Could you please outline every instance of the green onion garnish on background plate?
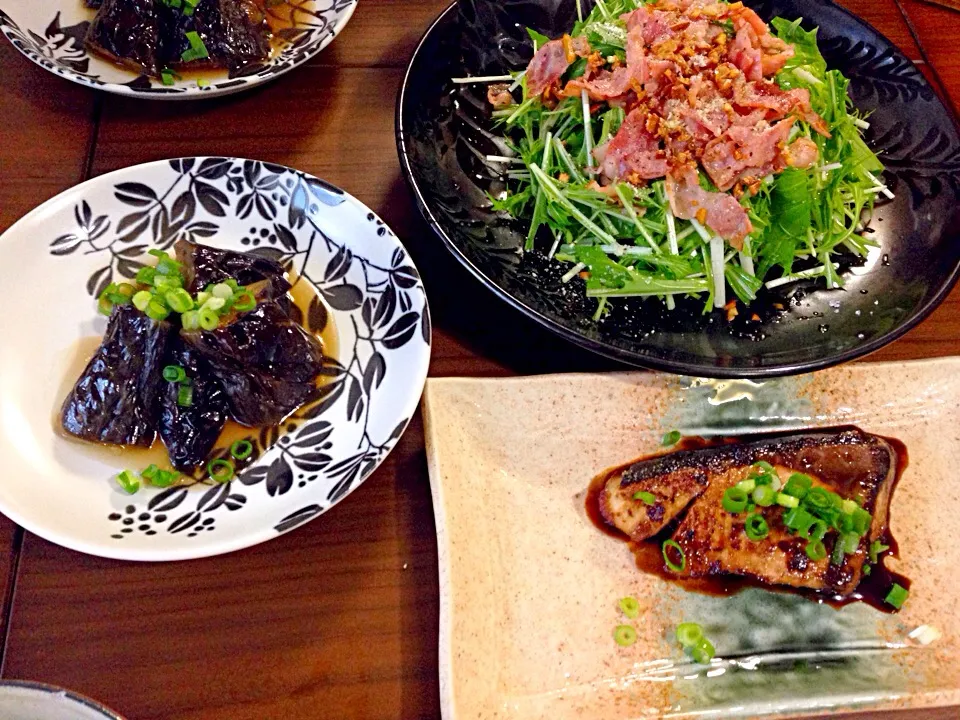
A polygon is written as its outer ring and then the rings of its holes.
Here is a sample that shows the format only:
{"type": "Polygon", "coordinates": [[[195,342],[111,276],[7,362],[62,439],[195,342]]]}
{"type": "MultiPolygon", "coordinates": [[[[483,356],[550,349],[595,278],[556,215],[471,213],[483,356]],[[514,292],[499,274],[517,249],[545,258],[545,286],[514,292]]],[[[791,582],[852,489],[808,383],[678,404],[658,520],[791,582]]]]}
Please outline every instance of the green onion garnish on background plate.
{"type": "Polygon", "coordinates": [[[253,453],[254,447],[250,441],[241,439],[234,442],[230,448],[230,453],[232,457],[239,460],[243,460],[249,457],[253,453]]]}
{"type": "Polygon", "coordinates": [[[166,381],[180,383],[187,377],[186,373],[183,367],[178,365],[169,365],[164,367],[162,373],[163,377],[166,381]]]}
{"type": "Polygon", "coordinates": [[[620,599],[618,602],[619,607],[625,616],[631,619],[635,619],[639,614],[639,602],[634,596],[628,596],[620,599]]]}
{"type": "Polygon", "coordinates": [[[888,594],[885,598],[885,602],[899,610],[903,607],[904,602],[908,599],[909,593],[907,589],[896,583],[894,583],[888,594]]]}
{"type": "Polygon", "coordinates": [[[631,625],[618,625],[614,631],[614,639],[617,644],[622,647],[626,647],[635,643],[637,638],[636,630],[631,625]]]}

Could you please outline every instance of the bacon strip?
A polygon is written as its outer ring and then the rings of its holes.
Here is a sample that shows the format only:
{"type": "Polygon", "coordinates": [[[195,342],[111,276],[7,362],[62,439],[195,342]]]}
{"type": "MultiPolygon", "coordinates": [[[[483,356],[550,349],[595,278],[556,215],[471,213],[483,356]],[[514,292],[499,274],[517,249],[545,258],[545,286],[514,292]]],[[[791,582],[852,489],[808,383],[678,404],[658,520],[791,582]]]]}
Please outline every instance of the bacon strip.
{"type": "Polygon", "coordinates": [[[731,189],[737,181],[749,176],[756,178],[781,170],[785,163],[781,158],[781,148],[785,142],[795,119],[790,118],[764,129],[760,129],[738,126],[730,127],[724,135],[708,143],[704,151],[701,161],[705,170],[719,190],[724,191],[731,189]]]}
{"type": "Polygon", "coordinates": [[[678,218],[687,219],[696,218],[701,210],[705,210],[705,224],[717,234],[729,242],[732,247],[742,250],[744,237],[753,229],[745,210],[733,196],[727,193],[707,191],[700,187],[696,165],[686,164],[672,169],[667,173],[665,188],[673,214],[678,218]]]}
{"type": "Polygon", "coordinates": [[[664,152],[660,150],[657,138],[646,129],[647,113],[638,108],[631,111],[626,117],[619,131],[608,143],[595,149],[594,154],[605,177],[614,180],[635,174],[638,178],[652,179],[664,176],[668,167],[664,152]]]}

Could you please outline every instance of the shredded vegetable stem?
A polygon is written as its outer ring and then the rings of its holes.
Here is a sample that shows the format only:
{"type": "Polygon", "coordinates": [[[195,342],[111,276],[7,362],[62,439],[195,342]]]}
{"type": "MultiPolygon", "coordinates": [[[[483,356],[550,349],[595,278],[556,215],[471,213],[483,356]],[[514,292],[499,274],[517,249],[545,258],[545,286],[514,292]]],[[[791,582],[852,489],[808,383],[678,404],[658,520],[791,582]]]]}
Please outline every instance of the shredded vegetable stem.
{"type": "MultiPolygon", "coordinates": [[[[668,209],[664,213],[667,226],[667,231],[669,248],[672,255],[679,255],[679,250],[677,236],[675,225],[675,220],[672,212],[668,209]]],[[[675,301],[673,295],[666,295],[666,305],[669,310],[675,310],[675,301]]]]}
{"type": "Polygon", "coordinates": [[[592,150],[593,142],[591,122],[589,97],[586,90],[582,90],[581,95],[584,123],[584,147],[586,158],[586,164],[588,168],[593,168],[593,154],[592,150]]]}
{"type": "Polygon", "coordinates": [[[726,305],[725,284],[725,276],[724,269],[725,265],[724,254],[724,239],[718,235],[714,235],[710,241],[711,268],[714,282],[714,308],[722,308],[726,305]]]}

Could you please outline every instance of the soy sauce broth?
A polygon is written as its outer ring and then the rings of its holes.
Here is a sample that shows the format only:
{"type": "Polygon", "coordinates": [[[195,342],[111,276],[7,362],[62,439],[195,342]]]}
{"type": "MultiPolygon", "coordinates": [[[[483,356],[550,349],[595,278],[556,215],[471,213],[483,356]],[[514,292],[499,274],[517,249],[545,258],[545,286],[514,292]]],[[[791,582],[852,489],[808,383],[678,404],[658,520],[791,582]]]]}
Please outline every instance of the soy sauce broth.
{"type": "MultiPolygon", "coordinates": [[[[55,433],[89,456],[116,467],[117,473],[126,468],[138,471],[152,464],[164,469],[171,469],[168,453],[158,436],[150,447],[108,445],[81,440],[64,432],[60,423],[60,411],[62,404],[100,345],[103,336],[87,336],[79,339],[75,344],[57,395],[58,403],[53,410],[52,422],[55,433]]],[[[335,359],[339,357],[339,340],[333,313],[310,281],[291,275],[292,289],[287,293],[294,303],[292,312],[304,330],[318,338],[322,344],[325,357],[335,359]]],[[[228,419],[208,458],[228,457],[231,445],[238,440],[247,440],[254,444],[254,454],[242,461],[233,460],[238,473],[251,464],[283,436],[296,430],[303,421],[299,415],[310,407],[309,401],[278,425],[252,428],[228,419]]],[[[190,485],[207,479],[206,471],[202,467],[193,476],[183,475],[179,484],[190,485]]],[[[329,376],[321,374],[316,381],[318,389],[330,381],[329,376]]]]}

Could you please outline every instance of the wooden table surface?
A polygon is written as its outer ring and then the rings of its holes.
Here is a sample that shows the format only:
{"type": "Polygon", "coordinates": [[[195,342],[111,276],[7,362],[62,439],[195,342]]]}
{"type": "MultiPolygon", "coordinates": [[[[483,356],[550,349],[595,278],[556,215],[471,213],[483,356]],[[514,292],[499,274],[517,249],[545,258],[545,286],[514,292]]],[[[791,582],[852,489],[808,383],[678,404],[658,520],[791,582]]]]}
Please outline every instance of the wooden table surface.
{"type": "MultiPolygon", "coordinates": [[[[436,545],[421,422],[416,418],[388,460],[355,492],[323,518],[258,547],[211,559],[165,564],[137,564],[89,557],[46,542],[0,516],[2,676],[55,683],[97,698],[133,720],[264,720],[270,718],[439,718],[437,662],[438,594],[436,545]]],[[[38,68],[0,40],[0,232],[36,205],[76,183],[105,172],[150,160],[197,154],[251,157],[297,167],[342,186],[380,214],[404,241],[422,271],[435,316],[431,375],[501,375],[612,369],[616,365],[566,345],[498,302],[444,251],[419,218],[400,172],[393,139],[394,100],[408,59],[421,33],[449,0],[362,0],[342,35],[312,62],[263,87],[224,99],[177,103],[130,100],[79,87],[38,68]]],[[[843,4],[879,29],[917,63],[947,100],[960,104],[960,14],[917,0],[845,0],[843,4]]],[[[948,355],[960,348],[960,289],[956,289],[930,319],[868,360],[896,360],[948,355]]],[[[958,717],[958,708],[911,714],[928,720],[958,717]]]]}

